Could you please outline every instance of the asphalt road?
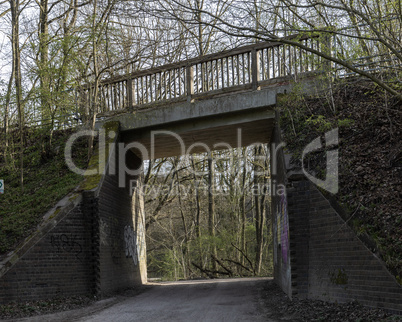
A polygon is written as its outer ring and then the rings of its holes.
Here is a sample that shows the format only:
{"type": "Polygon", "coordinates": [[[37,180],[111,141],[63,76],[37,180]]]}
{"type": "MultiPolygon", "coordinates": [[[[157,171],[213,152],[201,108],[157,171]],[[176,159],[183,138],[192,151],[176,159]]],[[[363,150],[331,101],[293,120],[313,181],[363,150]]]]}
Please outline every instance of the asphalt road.
{"type": "Polygon", "coordinates": [[[260,293],[262,282],[268,279],[256,278],[248,278],[246,279],[228,279],[153,283],[150,289],[136,296],[127,298],[109,307],[73,320],[78,321],[111,321],[115,322],[136,321],[194,321],[271,321],[266,316],[268,308],[261,304],[260,293]]]}

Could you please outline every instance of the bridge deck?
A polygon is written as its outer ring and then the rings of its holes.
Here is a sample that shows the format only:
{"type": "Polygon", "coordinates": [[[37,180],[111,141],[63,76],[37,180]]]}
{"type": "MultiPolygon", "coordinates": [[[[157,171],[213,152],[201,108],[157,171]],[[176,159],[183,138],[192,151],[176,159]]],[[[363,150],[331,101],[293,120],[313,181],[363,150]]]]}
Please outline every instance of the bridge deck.
{"type": "MultiPolygon", "coordinates": [[[[292,90],[291,81],[303,78],[304,89],[308,91],[311,83],[305,80],[318,74],[323,66],[321,60],[306,51],[276,42],[265,42],[163,66],[116,77],[82,89],[81,98],[89,109],[91,105],[91,99],[97,98],[98,118],[120,122],[124,143],[138,142],[137,154],[143,159],[155,158],[201,152],[212,149],[246,146],[256,142],[268,143],[272,132],[275,114],[273,108],[276,103],[277,94],[292,90]],[[154,131],[170,131],[163,135],[154,131]]],[[[323,45],[316,36],[302,37],[298,40],[312,48],[318,48],[323,45]]]]}
{"type": "MultiPolygon", "coordinates": [[[[135,142],[143,146],[142,152],[137,147],[132,150],[143,159],[150,159],[194,153],[205,152],[209,150],[232,148],[246,146],[256,143],[269,143],[274,124],[276,98],[277,94],[292,90],[292,84],[288,82],[252,91],[239,93],[190,102],[173,103],[149,109],[115,115],[106,119],[121,122],[122,139],[126,144],[135,142]]],[[[305,91],[310,90],[307,85],[305,91]]],[[[306,85],[311,83],[305,81],[306,85]]]]}

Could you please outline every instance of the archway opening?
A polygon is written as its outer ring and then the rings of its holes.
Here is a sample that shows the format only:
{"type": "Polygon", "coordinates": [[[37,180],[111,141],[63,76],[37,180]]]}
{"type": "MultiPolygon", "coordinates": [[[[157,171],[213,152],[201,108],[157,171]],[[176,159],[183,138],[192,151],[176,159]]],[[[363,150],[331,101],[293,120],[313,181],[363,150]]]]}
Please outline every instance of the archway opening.
{"type": "Polygon", "coordinates": [[[205,144],[205,152],[201,153],[148,160],[144,162],[144,180],[142,189],[144,198],[147,254],[148,280],[172,280],[226,277],[273,276],[273,270],[270,183],[269,160],[269,149],[267,145],[259,143],[243,147],[210,150],[205,144]]]}

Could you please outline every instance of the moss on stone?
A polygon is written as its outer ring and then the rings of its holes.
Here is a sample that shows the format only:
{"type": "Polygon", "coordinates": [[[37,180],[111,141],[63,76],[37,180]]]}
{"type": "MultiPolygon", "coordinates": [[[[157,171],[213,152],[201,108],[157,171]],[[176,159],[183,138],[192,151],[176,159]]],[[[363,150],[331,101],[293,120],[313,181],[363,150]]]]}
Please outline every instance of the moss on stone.
{"type": "Polygon", "coordinates": [[[48,220],[51,220],[57,216],[57,214],[59,214],[62,208],[60,208],[62,207],[58,208],[54,211],[52,215],[49,216],[48,220]]]}
{"type": "Polygon", "coordinates": [[[74,194],[70,197],[69,198],[70,203],[71,202],[77,199],[79,195],[78,194],[74,194]]]}
{"type": "Polygon", "coordinates": [[[14,254],[9,261],[11,265],[15,264],[19,259],[19,256],[16,254],[14,254]]]}
{"type": "Polygon", "coordinates": [[[348,284],[348,277],[343,268],[342,269],[338,269],[338,271],[329,273],[329,276],[332,283],[338,285],[344,285],[348,284]]]}

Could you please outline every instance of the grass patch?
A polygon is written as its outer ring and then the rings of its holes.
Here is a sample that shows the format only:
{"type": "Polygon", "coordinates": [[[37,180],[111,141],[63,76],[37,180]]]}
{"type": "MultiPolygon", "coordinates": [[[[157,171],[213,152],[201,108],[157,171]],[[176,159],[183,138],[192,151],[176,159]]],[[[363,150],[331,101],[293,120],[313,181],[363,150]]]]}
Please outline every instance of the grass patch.
{"type": "MultiPolygon", "coordinates": [[[[74,131],[72,129],[54,132],[51,145],[47,144],[49,138],[38,130],[27,130],[24,154],[24,192],[21,194],[18,154],[15,155],[16,159],[13,166],[11,161],[6,166],[3,154],[0,158],[0,179],[4,179],[5,193],[0,196],[0,254],[3,255],[13,249],[23,240],[33,232],[41,221],[44,213],[50,209],[61,199],[75,188],[82,180],[82,176],[74,173],[68,169],[64,159],[64,153],[65,143],[74,131]]],[[[86,138],[76,140],[73,147],[72,156],[75,164],[81,168],[85,168],[87,163],[87,153],[86,138]]],[[[3,147],[4,140],[0,143],[3,147]]]]}

